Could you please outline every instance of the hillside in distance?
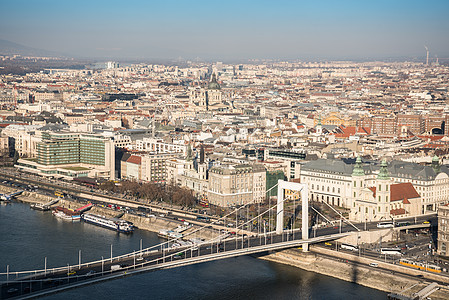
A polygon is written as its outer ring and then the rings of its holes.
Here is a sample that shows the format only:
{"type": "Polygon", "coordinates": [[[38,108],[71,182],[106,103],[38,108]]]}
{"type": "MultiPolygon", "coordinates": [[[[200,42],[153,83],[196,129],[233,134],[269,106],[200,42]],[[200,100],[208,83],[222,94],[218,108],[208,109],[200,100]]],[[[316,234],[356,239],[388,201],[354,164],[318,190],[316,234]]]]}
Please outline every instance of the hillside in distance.
{"type": "Polygon", "coordinates": [[[51,57],[62,57],[67,56],[61,53],[54,51],[39,49],[22,45],[17,43],[6,40],[0,39],[0,55],[17,55],[28,56],[51,57]]]}

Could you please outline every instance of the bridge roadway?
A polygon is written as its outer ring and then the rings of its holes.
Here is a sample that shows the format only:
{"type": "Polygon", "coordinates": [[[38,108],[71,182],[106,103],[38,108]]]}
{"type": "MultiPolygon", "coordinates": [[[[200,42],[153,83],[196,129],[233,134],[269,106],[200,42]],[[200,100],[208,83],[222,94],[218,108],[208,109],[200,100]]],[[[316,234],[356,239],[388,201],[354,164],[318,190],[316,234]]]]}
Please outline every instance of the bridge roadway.
{"type": "MultiPolygon", "coordinates": [[[[271,233],[265,235],[228,238],[216,243],[204,243],[196,246],[172,248],[151,251],[147,250],[139,251],[120,257],[84,264],[80,266],[76,265],[54,269],[38,270],[25,276],[14,279],[10,278],[19,276],[12,272],[8,274],[9,280],[1,282],[0,299],[15,298],[26,299],[45,295],[93,283],[139,273],[194,264],[243,255],[256,254],[299,246],[304,243],[313,243],[336,239],[351,234],[347,232],[339,233],[335,228],[327,228],[322,231],[325,235],[305,240],[301,240],[301,232],[296,231],[280,234],[271,233]],[[116,270],[111,270],[111,266],[121,266],[116,270]]],[[[2,280],[6,279],[3,273],[2,280]]]]}
{"type": "MultiPolygon", "coordinates": [[[[282,234],[271,233],[249,236],[223,237],[222,241],[207,242],[194,246],[161,249],[157,250],[146,249],[118,257],[104,259],[99,261],[59,268],[26,272],[9,272],[7,283],[5,273],[0,273],[3,279],[0,289],[0,299],[15,298],[31,298],[61,291],[93,283],[138,273],[193,264],[244,255],[255,254],[295,247],[307,242],[314,243],[332,240],[348,235],[356,230],[351,226],[344,224],[341,228],[337,226],[311,229],[309,234],[311,238],[307,240],[302,240],[300,230],[286,231],[282,234]],[[113,265],[121,267],[117,270],[110,270],[113,265]]],[[[429,224],[422,224],[426,220],[433,222],[437,219],[433,216],[422,216],[416,218],[416,225],[412,224],[413,227],[429,226],[429,224]]],[[[376,222],[366,223],[367,230],[376,228],[376,222]]],[[[364,224],[354,224],[359,228],[363,228],[364,224]]],[[[415,218],[403,219],[414,222],[415,218]]],[[[408,225],[400,228],[407,229],[408,225]]]]}

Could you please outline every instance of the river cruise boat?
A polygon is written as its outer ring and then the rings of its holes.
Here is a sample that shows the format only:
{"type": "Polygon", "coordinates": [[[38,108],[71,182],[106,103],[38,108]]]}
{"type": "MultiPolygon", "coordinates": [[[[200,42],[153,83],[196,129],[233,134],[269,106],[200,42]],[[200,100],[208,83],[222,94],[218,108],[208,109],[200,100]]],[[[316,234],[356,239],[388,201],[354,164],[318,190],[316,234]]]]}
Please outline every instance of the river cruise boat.
{"type": "Polygon", "coordinates": [[[82,218],[85,222],[110,229],[120,232],[126,233],[130,233],[134,231],[134,228],[133,223],[123,220],[115,218],[108,218],[104,216],[101,216],[89,213],[83,213],[82,218]]]}

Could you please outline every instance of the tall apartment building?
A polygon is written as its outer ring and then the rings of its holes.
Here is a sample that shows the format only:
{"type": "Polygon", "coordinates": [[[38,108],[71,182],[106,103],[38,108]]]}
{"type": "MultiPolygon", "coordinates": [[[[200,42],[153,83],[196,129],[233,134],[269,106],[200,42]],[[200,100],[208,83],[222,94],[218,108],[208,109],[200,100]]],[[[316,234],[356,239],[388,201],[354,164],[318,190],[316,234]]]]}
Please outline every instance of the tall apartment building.
{"type": "Polygon", "coordinates": [[[298,150],[276,149],[265,149],[264,154],[264,160],[278,160],[282,161],[285,165],[285,174],[288,180],[292,180],[292,179],[300,177],[301,167],[300,163],[305,160],[306,156],[306,152],[303,150],[298,150]]]}
{"type": "Polygon", "coordinates": [[[121,162],[121,178],[131,180],[152,182],[159,183],[167,183],[167,162],[169,161],[178,155],[177,153],[147,153],[149,154],[144,154],[124,155],[121,162]]]}
{"type": "Polygon", "coordinates": [[[397,133],[397,120],[395,116],[374,116],[376,117],[365,118],[360,120],[359,124],[360,126],[370,128],[372,134],[389,135],[396,135],[397,133]]]}
{"type": "Polygon", "coordinates": [[[236,205],[242,205],[248,203],[257,203],[261,202],[265,199],[266,187],[266,171],[264,166],[256,164],[254,165],[241,164],[237,165],[224,165],[211,168],[209,172],[209,183],[208,198],[210,203],[222,207],[228,207],[236,205]]]}
{"type": "Polygon", "coordinates": [[[440,206],[438,210],[438,216],[437,214],[438,223],[437,252],[438,255],[447,256],[449,256],[449,205],[444,205],[446,206],[440,206]]]}
{"type": "Polygon", "coordinates": [[[397,116],[397,125],[400,132],[401,133],[403,132],[405,128],[410,131],[414,134],[416,135],[424,133],[425,128],[425,124],[423,119],[421,115],[411,114],[402,114],[397,116]]]}
{"type": "Polygon", "coordinates": [[[428,115],[406,114],[398,114],[400,115],[380,116],[367,117],[362,119],[358,122],[359,126],[367,127],[371,129],[371,133],[382,135],[389,135],[391,136],[405,134],[409,131],[414,134],[417,135],[429,132],[433,130],[437,133],[444,133],[445,135],[449,135],[449,115],[428,115]]]}

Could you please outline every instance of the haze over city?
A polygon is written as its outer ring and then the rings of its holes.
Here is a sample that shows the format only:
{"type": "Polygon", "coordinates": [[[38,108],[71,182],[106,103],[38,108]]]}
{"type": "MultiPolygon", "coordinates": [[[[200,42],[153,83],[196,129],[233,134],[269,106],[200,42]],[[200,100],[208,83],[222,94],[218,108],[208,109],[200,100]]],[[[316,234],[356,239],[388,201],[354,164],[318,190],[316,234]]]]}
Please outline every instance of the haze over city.
{"type": "Polygon", "coordinates": [[[449,2],[443,0],[421,1],[214,1],[50,1],[2,1],[0,5],[0,38],[34,48],[56,51],[65,55],[80,58],[165,59],[181,57],[189,59],[214,59],[229,60],[259,58],[280,59],[358,59],[421,58],[425,56],[424,44],[429,47],[433,58],[437,55],[442,58],[449,57],[449,21],[447,17],[449,2]]]}
{"type": "Polygon", "coordinates": [[[381,1],[234,1],[108,1],[0,0],[0,299],[300,299],[449,300],[449,10],[449,1],[381,1]]]}

